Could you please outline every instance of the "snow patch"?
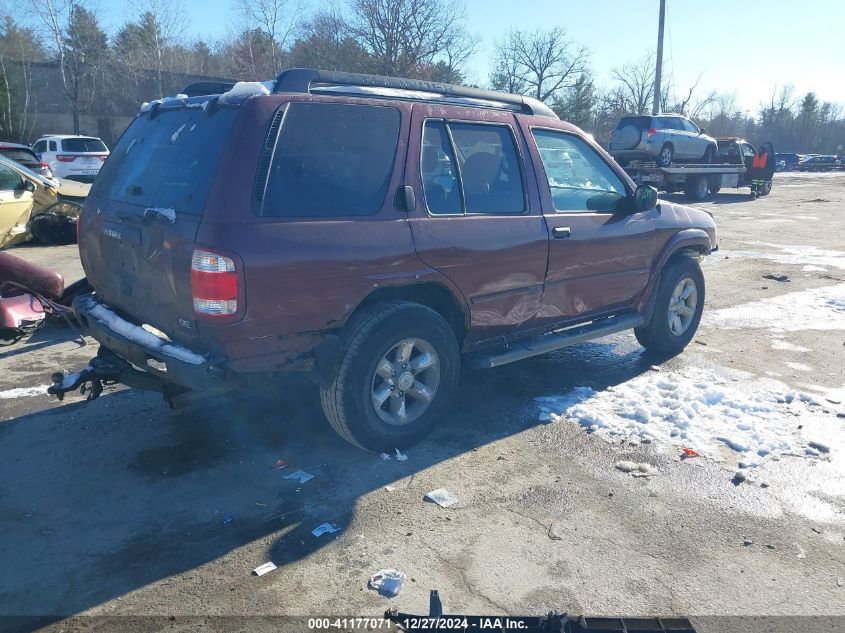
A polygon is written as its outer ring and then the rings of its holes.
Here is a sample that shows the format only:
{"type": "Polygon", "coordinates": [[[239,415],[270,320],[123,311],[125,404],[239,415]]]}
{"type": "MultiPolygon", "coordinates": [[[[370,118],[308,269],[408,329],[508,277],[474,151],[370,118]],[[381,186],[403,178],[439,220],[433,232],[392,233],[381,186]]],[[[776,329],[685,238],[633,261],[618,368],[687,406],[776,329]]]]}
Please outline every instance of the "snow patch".
{"type": "Polygon", "coordinates": [[[606,440],[649,440],[656,446],[691,447],[705,457],[721,459],[726,448],[740,454],[742,468],[750,468],[759,464],[771,454],[806,454],[806,449],[819,450],[816,445],[845,447],[845,431],[834,416],[823,412],[820,400],[811,394],[794,391],[782,383],[767,378],[746,383],[729,381],[714,370],[689,367],[678,372],[668,373],[647,372],[624,383],[599,391],[586,387],[576,387],[566,394],[536,399],[540,421],[573,421],[606,440]],[[798,415],[803,427],[798,428],[798,415]]]}
{"type": "Polygon", "coordinates": [[[174,133],[171,137],[170,140],[171,144],[175,143],[187,124],[182,124],[174,133]]]}
{"type": "Polygon", "coordinates": [[[784,331],[819,330],[845,330],[845,283],[832,286],[828,286],[790,293],[706,313],[702,321],[706,326],[733,329],[778,329],[784,331]]]}
{"type": "Polygon", "coordinates": [[[812,371],[812,367],[800,363],[794,362],[786,362],[785,365],[793,370],[807,372],[812,371]]]}
{"type": "Polygon", "coordinates": [[[158,214],[166,219],[171,223],[175,223],[176,219],[176,211],[172,208],[167,208],[149,207],[145,209],[145,214],[146,212],[158,214]]]}
{"type": "Polygon", "coordinates": [[[809,349],[801,346],[790,343],[779,338],[773,338],[773,341],[771,347],[776,350],[791,351],[801,353],[805,353],[810,351],[809,349]]]}
{"type": "Polygon", "coordinates": [[[4,391],[0,391],[0,399],[14,399],[23,397],[27,397],[43,395],[47,395],[48,384],[36,387],[17,388],[4,391]]]}
{"type": "Polygon", "coordinates": [[[166,340],[152,333],[140,326],[129,323],[101,304],[96,304],[93,308],[89,308],[89,314],[114,331],[142,346],[159,351],[164,354],[192,364],[201,364],[206,361],[204,357],[191,351],[184,347],[166,340]]]}
{"type": "Polygon", "coordinates": [[[219,98],[219,103],[235,103],[257,96],[267,95],[271,93],[270,85],[274,86],[276,82],[237,82],[231,89],[223,94],[219,98]]]}

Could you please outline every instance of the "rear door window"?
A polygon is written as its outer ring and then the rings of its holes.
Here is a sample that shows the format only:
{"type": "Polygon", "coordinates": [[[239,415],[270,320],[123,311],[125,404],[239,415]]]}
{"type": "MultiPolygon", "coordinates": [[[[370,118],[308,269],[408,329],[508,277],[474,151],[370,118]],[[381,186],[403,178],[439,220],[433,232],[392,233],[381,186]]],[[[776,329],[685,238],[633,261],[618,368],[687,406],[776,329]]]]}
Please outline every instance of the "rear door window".
{"type": "Polygon", "coordinates": [[[172,208],[177,212],[197,215],[201,214],[237,111],[235,107],[224,107],[209,115],[199,108],[183,108],[160,110],[151,118],[150,113],[140,114],[122,136],[102,168],[92,188],[91,195],[145,207],[172,208]]]}
{"type": "Polygon", "coordinates": [[[449,127],[455,147],[466,213],[511,214],[524,213],[526,206],[521,170],[513,136],[510,127],[501,125],[462,123],[450,123],[449,127]]]}
{"type": "Polygon", "coordinates": [[[444,121],[425,121],[420,164],[426,204],[430,214],[462,214],[462,198],[457,173],[457,164],[444,121]]]}
{"type": "Polygon", "coordinates": [[[107,152],[107,148],[101,140],[96,138],[71,138],[62,140],[62,151],[74,153],[107,152]]]}
{"type": "Polygon", "coordinates": [[[294,102],[288,105],[276,143],[264,193],[260,215],[275,217],[336,217],[374,215],[384,204],[394,167],[402,114],[394,107],[347,104],[294,102]]]}
{"type": "Polygon", "coordinates": [[[56,141],[49,141],[49,150],[50,152],[54,152],[57,151],[57,145],[56,141]]]}

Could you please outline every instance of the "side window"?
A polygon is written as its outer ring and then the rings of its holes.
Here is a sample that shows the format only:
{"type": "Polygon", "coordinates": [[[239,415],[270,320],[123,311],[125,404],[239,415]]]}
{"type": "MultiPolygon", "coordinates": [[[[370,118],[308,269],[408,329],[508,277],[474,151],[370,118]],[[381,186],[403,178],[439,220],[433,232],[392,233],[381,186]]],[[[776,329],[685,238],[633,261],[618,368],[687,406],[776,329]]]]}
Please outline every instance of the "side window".
{"type": "Polygon", "coordinates": [[[752,157],[756,154],[754,149],[751,145],[747,144],[742,144],[742,150],[743,156],[748,157],[752,157]]]}
{"type": "Polygon", "coordinates": [[[56,141],[49,141],[49,150],[50,152],[54,152],[57,151],[57,145],[56,141]]]}
{"type": "Polygon", "coordinates": [[[423,141],[420,160],[422,181],[427,208],[431,214],[462,214],[461,193],[456,171],[456,162],[444,121],[434,121],[430,120],[425,122],[423,134],[423,141]]]}
{"type": "Polygon", "coordinates": [[[18,188],[22,181],[22,177],[18,174],[4,165],[0,165],[0,191],[11,191],[18,188]]]}
{"type": "Polygon", "coordinates": [[[699,134],[700,131],[696,125],[692,121],[685,119],[680,119],[683,123],[684,129],[689,132],[696,134],[699,134]]]}
{"type": "Polygon", "coordinates": [[[394,166],[398,143],[401,117],[399,110],[391,107],[345,104],[296,102],[289,105],[278,136],[267,181],[261,215],[279,217],[335,217],[373,215],[383,207],[394,166]]]}
{"type": "Polygon", "coordinates": [[[526,204],[521,170],[513,136],[508,126],[465,123],[450,123],[449,127],[456,150],[459,175],[463,193],[465,213],[500,214],[519,214],[525,212],[526,204]]]}
{"type": "Polygon", "coordinates": [[[573,134],[540,129],[532,129],[532,133],[538,148],[548,181],[555,210],[563,212],[581,211],[590,212],[613,212],[622,210],[627,200],[627,191],[623,182],[610,167],[590,146],[577,136],[573,134]]]}
{"type": "Polygon", "coordinates": [[[44,141],[39,141],[34,145],[33,150],[34,151],[39,154],[45,151],[46,147],[46,142],[44,141]]]}

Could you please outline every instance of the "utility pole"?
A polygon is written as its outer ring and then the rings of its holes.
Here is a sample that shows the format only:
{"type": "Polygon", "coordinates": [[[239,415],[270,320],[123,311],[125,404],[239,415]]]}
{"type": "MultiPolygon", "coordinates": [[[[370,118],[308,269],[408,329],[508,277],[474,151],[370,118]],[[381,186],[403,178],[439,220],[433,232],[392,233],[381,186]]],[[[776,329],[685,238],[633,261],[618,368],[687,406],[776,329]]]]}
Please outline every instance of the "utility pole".
{"type": "Polygon", "coordinates": [[[659,21],[657,52],[652,113],[654,115],[658,114],[660,110],[661,87],[663,54],[664,27],[666,3],[666,0],[660,0],[659,21]]]}

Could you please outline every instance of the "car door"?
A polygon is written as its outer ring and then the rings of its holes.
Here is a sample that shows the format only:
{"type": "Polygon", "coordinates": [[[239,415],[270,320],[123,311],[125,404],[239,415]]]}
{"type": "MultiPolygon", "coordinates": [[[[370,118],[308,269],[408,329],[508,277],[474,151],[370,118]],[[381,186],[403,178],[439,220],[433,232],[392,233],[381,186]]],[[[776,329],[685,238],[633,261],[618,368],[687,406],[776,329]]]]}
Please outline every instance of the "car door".
{"type": "Polygon", "coordinates": [[[33,193],[23,188],[23,180],[21,176],[5,165],[0,164],[0,248],[24,240],[26,232],[26,226],[30,216],[33,205],[33,193]]]}
{"type": "Polygon", "coordinates": [[[675,156],[679,158],[686,159],[694,158],[694,152],[693,148],[694,142],[683,118],[674,116],[669,118],[673,131],[673,135],[677,140],[675,156]]]}
{"type": "Polygon", "coordinates": [[[679,118],[684,129],[687,140],[687,150],[689,158],[694,159],[703,159],[705,153],[709,142],[701,133],[698,127],[691,121],[687,119],[679,118]]]}
{"type": "Polygon", "coordinates": [[[592,316],[621,311],[631,307],[647,285],[655,249],[654,220],[660,208],[645,212],[631,212],[631,186],[591,144],[574,132],[535,123],[525,129],[538,176],[543,214],[551,235],[548,268],[543,299],[542,316],[545,321],[585,320],[592,316]]]}
{"type": "Polygon", "coordinates": [[[416,192],[417,207],[408,215],[418,256],[424,263],[445,275],[459,288],[468,303],[472,328],[468,336],[469,344],[504,334],[535,320],[541,304],[548,252],[548,232],[540,210],[539,197],[525,142],[519,133],[513,112],[414,104],[405,180],[416,192]]]}

